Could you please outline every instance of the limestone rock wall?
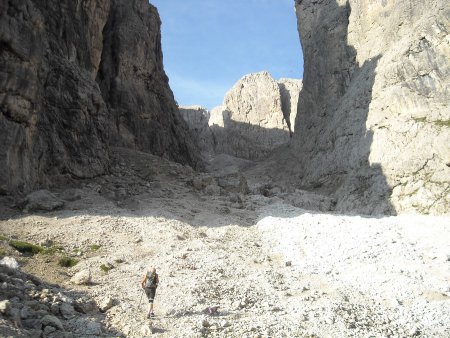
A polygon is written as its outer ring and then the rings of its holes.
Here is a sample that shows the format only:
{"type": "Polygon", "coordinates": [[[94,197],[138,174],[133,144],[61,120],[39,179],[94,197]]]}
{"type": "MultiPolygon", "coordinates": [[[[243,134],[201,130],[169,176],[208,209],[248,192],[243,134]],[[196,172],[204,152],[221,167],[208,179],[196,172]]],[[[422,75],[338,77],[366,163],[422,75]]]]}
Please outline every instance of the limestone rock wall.
{"type": "Polygon", "coordinates": [[[292,104],[291,99],[297,104],[295,95],[290,96],[291,83],[295,83],[294,87],[298,84],[294,81],[284,80],[281,87],[271,76],[268,72],[260,72],[246,75],[235,84],[226,95],[222,106],[217,107],[212,110],[209,122],[214,138],[214,148],[217,153],[226,153],[237,157],[254,160],[266,157],[272,150],[290,141],[289,125],[285,121],[291,121],[292,116],[290,108],[292,104]],[[279,88],[283,87],[283,93],[279,88]]]}
{"type": "Polygon", "coordinates": [[[338,210],[371,213],[415,212],[440,214],[450,212],[450,108],[448,104],[450,77],[450,8],[445,0],[416,1],[374,0],[296,0],[296,8],[305,64],[303,87],[299,100],[294,140],[295,150],[290,153],[289,172],[301,188],[323,191],[338,197],[338,210]]]}
{"type": "Polygon", "coordinates": [[[108,145],[131,147],[161,155],[194,165],[197,161],[195,147],[187,131],[187,127],[179,115],[163,69],[160,39],[160,21],[156,9],[144,0],[61,0],[5,0],[0,3],[0,169],[0,192],[29,191],[49,184],[57,177],[67,175],[74,177],[91,177],[107,172],[109,164],[108,145]]]}

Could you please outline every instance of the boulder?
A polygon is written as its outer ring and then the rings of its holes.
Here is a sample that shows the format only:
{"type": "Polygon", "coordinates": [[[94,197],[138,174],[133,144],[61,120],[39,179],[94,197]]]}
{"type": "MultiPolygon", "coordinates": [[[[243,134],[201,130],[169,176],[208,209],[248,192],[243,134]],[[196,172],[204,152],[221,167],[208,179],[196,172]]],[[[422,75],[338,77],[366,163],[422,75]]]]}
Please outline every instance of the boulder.
{"type": "Polygon", "coordinates": [[[238,193],[247,194],[249,193],[249,189],[246,178],[240,174],[231,174],[233,175],[228,175],[217,178],[217,182],[218,186],[222,188],[229,193],[238,193]]]}
{"type": "Polygon", "coordinates": [[[113,305],[113,299],[110,297],[105,297],[99,302],[98,303],[98,307],[101,312],[105,312],[110,309],[113,305]]]}
{"type": "Polygon", "coordinates": [[[25,205],[25,210],[30,212],[31,211],[51,211],[60,208],[64,206],[64,202],[53,194],[47,190],[39,190],[34,192],[27,195],[25,205]]]}
{"type": "Polygon", "coordinates": [[[69,319],[74,317],[76,313],[74,308],[73,305],[69,304],[70,303],[63,302],[59,307],[60,312],[62,316],[66,319],[69,319]]]}
{"type": "Polygon", "coordinates": [[[82,330],[85,335],[98,336],[100,336],[102,333],[102,328],[100,323],[91,321],[88,321],[85,326],[84,330],[82,330]]]}
{"type": "Polygon", "coordinates": [[[86,314],[93,312],[98,311],[97,303],[93,300],[86,298],[80,298],[75,302],[74,306],[76,310],[77,311],[86,314]]]}
{"type": "Polygon", "coordinates": [[[92,279],[91,274],[89,269],[85,269],[87,270],[82,270],[78,272],[72,277],[70,281],[74,284],[79,285],[85,285],[90,284],[92,279]]]}
{"type": "Polygon", "coordinates": [[[60,330],[62,330],[64,329],[62,324],[60,320],[56,317],[52,315],[46,315],[41,319],[41,323],[44,328],[47,326],[50,326],[60,330]]]}

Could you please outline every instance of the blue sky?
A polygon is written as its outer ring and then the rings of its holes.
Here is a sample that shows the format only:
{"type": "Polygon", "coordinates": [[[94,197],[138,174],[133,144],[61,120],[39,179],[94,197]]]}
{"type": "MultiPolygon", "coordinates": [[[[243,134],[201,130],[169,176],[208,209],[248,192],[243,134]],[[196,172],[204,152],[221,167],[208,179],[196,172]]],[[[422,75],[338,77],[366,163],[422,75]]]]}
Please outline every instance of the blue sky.
{"type": "Polygon", "coordinates": [[[249,73],[265,70],[269,71],[275,79],[282,77],[303,78],[303,58],[297,31],[297,25],[294,8],[294,0],[149,0],[158,8],[162,22],[162,41],[165,70],[170,80],[170,85],[179,104],[184,105],[198,104],[210,109],[222,103],[225,94],[237,80],[249,73]]]}

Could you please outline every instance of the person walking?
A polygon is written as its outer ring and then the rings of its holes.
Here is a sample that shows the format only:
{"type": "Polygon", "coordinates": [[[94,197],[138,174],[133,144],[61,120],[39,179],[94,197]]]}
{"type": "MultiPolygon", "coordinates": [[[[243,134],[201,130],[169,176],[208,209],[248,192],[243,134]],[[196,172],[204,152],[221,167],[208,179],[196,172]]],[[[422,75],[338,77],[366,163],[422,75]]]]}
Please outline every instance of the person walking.
{"type": "Polygon", "coordinates": [[[156,271],[156,268],[149,268],[143,278],[141,282],[141,286],[144,290],[149,302],[149,308],[147,316],[147,318],[153,317],[154,316],[154,312],[153,305],[156,292],[156,288],[158,287],[159,281],[159,277],[156,271]]]}

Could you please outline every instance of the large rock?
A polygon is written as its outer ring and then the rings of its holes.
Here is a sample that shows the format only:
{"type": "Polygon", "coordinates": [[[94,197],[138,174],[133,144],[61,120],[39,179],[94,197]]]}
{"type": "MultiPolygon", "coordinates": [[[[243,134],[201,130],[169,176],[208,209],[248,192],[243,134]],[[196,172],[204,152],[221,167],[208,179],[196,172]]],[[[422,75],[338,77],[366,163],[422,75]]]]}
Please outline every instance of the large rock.
{"type": "Polygon", "coordinates": [[[46,190],[39,190],[34,192],[27,195],[25,203],[26,203],[25,208],[28,211],[51,211],[60,208],[64,205],[63,201],[50,192],[46,190]]]}
{"type": "Polygon", "coordinates": [[[46,315],[41,319],[41,323],[43,327],[50,326],[60,330],[64,330],[63,325],[60,320],[56,317],[52,315],[46,315]]]}
{"type": "Polygon", "coordinates": [[[163,68],[160,35],[160,20],[156,9],[145,0],[111,0],[61,1],[22,0],[18,1],[1,1],[0,7],[0,123],[0,192],[30,191],[42,186],[50,185],[53,178],[64,175],[81,178],[91,177],[104,173],[109,167],[109,145],[130,147],[160,155],[193,165],[197,163],[195,147],[185,124],[179,114],[163,68]]]}
{"type": "Polygon", "coordinates": [[[305,64],[303,88],[299,99],[293,146],[273,162],[285,160],[282,173],[275,165],[274,175],[295,183],[297,187],[331,195],[337,197],[337,209],[346,212],[350,211],[376,214],[401,212],[446,213],[450,212],[450,121],[449,91],[450,75],[449,25],[450,9],[446,0],[415,1],[373,0],[296,0],[296,8],[305,64]]]}
{"type": "Polygon", "coordinates": [[[91,273],[89,269],[85,269],[87,270],[82,270],[76,273],[70,280],[73,284],[80,285],[86,285],[90,284],[92,280],[91,273]]]}
{"type": "Polygon", "coordinates": [[[249,159],[259,159],[265,157],[273,150],[279,146],[288,142],[290,137],[288,124],[285,120],[282,107],[282,100],[279,85],[268,72],[259,72],[261,73],[248,74],[238,81],[226,95],[222,106],[212,109],[209,124],[213,133],[215,153],[226,153],[237,157],[249,159]]]}

